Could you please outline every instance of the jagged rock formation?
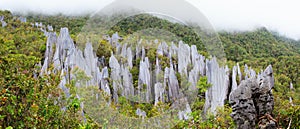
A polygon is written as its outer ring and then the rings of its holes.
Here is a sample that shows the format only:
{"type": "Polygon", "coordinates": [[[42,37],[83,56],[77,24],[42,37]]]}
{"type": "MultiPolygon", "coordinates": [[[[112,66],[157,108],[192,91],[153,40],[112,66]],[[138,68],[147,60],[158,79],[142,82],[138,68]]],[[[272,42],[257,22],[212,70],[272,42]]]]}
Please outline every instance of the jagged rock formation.
{"type": "Polygon", "coordinates": [[[18,18],[22,23],[26,23],[27,21],[26,17],[22,17],[22,16],[18,18]]]}
{"type": "Polygon", "coordinates": [[[210,107],[210,109],[211,113],[212,111],[214,114],[218,106],[223,106],[226,99],[227,99],[227,95],[229,84],[230,84],[229,79],[229,71],[228,67],[219,67],[218,63],[215,57],[211,60],[207,60],[206,63],[206,75],[208,79],[208,82],[212,84],[212,86],[206,91],[205,96],[206,100],[205,101],[205,107],[204,111],[205,113],[207,112],[210,107]]]}
{"type": "MultiPolygon", "coordinates": [[[[289,102],[290,102],[292,106],[294,106],[293,102],[293,98],[291,97],[289,97],[289,102]]],[[[294,83],[290,82],[290,90],[293,91],[294,89],[293,84],[294,83]]]]}
{"type": "MultiPolygon", "coordinates": [[[[62,28],[58,37],[51,26],[47,26],[47,30],[41,23],[35,23],[35,26],[41,29],[47,37],[47,44],[44,63],[41,70],[40,75],[52,73],[61,73],[61,80],[59,87],[63,89],[67,97],[70,95],[69,90],[65,85],[70,83],[71,80],[75,80],[78,87],[87,86],[97,86],[109,96],[108,105],[112,102],[117,103],[120,96],[124,97],[135,102],[156,104],[160,102],[169,102],[173,104],[170,106],[178,108],[178,117],[181,119],[189,119],[189,113],[191,113],[191,109],[189,104],[196,95],[197,90],[196,86],[201,76],[207,76],[208,80],[212,85],[205,93],[206,99],[204,112],[210,111],[216,113],[217,106],[223,106],[228,97],[230,81],[232,82],[231,90],[234,91],[231,95],[231,101],[234,106],[235,110],[233,117],[237,119],[244,118],[237,121],[249,121],[243,127],[251,127],[256,124],[251,120],[256,120],[257,116],[262,116],[267,113],[271,113],[272,107],[272,94],[270,90],[274,84],[272,80],[272,69],[271,67],[256,76],[255,71],[245,65],[245,76],[243,79],[239,64],[235,65],[232,70],[232,81],[229,76],[231,70],[226,66],[219,66],[216,58],[207,59],[198,53],[195,45],[189,46],[180,41],[178,46],[173,43],[170,45],[164,42],[160,43],[156,40],[153,46],[157,46],[156,51],[155,62],[151,62],[147,56],[148,48],[145,48],[141,41],[133,48],[131,45],[119,43],[120,37],[117,33],[112,35],[112,37],[106,36],[107,40],[116,51],[109,56],[108,65],[106,65],[105,57],[97,57],[93,51],[93,47],[91,43],[87,43],[83,51],[77,48],[70,36],[67,28],[62,28]],[[131,71],[134,67],[138,67],[138,81],[133,79],[131,71]],[[168,65],[163,68],[160,63],[164,61],[161,57],[167,57],[168,65]],[[89,78],[83,79],[79,79],[77,75],[81,71],[89,78]],[[133,60],[140,60],[139,65],[133,65],[133,60]],[[238,112],[240,107],[248,108],[243,112],[238,112]],[[51,63],[54,67],[52,71],[49,70],[51,63]],[[134,86],[135,81],[137,82],[137,87],[134,86]],[[257,112],[255,108],[262,109],[257,112]],[[177,74],[181,75],[179,79],[177,74]],[[254,100],[253,97],[259,97],[254,100]],[[240,116],[244,114],[245,118],[240,116]],[[240,80],[247,79],[244,81],[240,80]]],[[[137,115],[144,117],[145,115],[142,110],[137,110],[137,115]]]]}
{"type": "Polygon", "coordinates": [[[136,110],[136,115],[141,117],[144,118],[146,117],[146,112],[142,110],[139,108],[136,110]]]}
{"type": "MultiPolygon", "coordinates": [[[[276,128],[276,124],[274,119],[271,119],[271,115],[273,110],[274,104],[274,99],[271,91],[274,85],[274,80],[272,68],[271,66],[268,66],[264,72],[260,73],[257,77],[253,76],[242,81],[240,85],[230,94],[229,101],[232,106],[233,112],[231,115],[235,121],[239,129],[250,128],[255,128],[256,122],[259,121],[259,128],[266,129],[272,128],[276,128]]],[[[252,73],[249,70],[248,73],[252,73]]],[[[247,69],[249,68],[244,68],[247,69]]],[[[247,72],[246,75],[247,77],[247,72]]]]}
{"type": "Polygon", "coordinates": [[[232,73],[232,77],[231,75],[232,79],[232,82],[231,91],[235,91],[233,90],[237,89],[237,79],[236,81],[237,77],[237,75],[238,69],[237,71],[238,67],[237,66],[233,66],[232,73]]]}
{"type": "Polygon", "coordinates": [[[4,16],[0,16],[0,21],[2,25],[2,27],[8,26],[7,25],[7,24],[4,20],[4,16]]]}

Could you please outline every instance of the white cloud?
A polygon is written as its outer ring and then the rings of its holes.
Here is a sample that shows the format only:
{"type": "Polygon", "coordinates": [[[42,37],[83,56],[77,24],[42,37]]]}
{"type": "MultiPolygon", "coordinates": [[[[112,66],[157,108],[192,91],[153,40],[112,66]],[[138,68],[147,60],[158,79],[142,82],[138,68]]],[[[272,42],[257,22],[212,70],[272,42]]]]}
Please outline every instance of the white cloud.
{"type": "MultiPolygon", "coordinates": [[[[300,1],[296,0],[187,0],[195,6],[207,17],[214,27],[218,30],[250,30],[257,27],[263,26],[273,30],[275,30],[282,34],[296,39],[300,39],[300,11],[299,4],[300,6],[300,1]]],[[[13,11],[25,12],[29,11],[33,11],[45,13],[56,13],[61,12],[65,14],[78,14],[86,12],[94,12],[110,3],[113,0],[0,0],[0,9],[7,9],[13,11]]]]}
{"type": "Polygon", "coordinates": [[[205,16],[209,19],[216,29],[233,30],[249,30],[254,28],[263,26],[268,28],[279,32],[284,35],[297,39],[300,39],[300,11],[299,4],[300,6],[300,1],[296,0],[235,0],[187,0],[189,1],[203,12],[205,16]]]}

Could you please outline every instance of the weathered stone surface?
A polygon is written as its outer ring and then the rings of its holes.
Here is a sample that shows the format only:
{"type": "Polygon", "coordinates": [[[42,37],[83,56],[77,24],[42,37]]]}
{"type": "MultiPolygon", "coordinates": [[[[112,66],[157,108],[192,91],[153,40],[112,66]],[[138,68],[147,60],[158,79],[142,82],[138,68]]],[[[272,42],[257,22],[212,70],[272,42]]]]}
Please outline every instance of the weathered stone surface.
{"type": "Polygon", "coordinates": [[[157,50],[157,54],[159,55],[163,55],[163,48],[162,44],[159,44],[157,50]]]}
{"type": "MultiPolygon", "coordinates": [[[[290,90],[293,91],[294,91],[293,83],[291,81],[290,83],[290,90]]],[[[294,106],[293,102],[293,98],[291,97],[289,97],[289,102],[290,102],[292,106],[294,106]]]]}
{"type": "Polygon", "coordinates": [[[26,23],[27,20],[26,17],[20,17],[18,18],[22,23],[26,23]]]}
{"type": "MultiPolygon", "coordinates": [[[[109,59],[108,67],[104,57],[98,58],[93,51],[91,43],[87,43],[83,52],[75,46],[73,40],[71,39],[67,28],[62,28],[58,38],[54,32],[48,32],[44,28],[47,38],[47,45],[44,64],[40,73],[42,75],[49,72],[47,70],[52,62],[54,65],[54,71],[49,71],[57,73],[61,72],[61,81],[59,85],[68,96],[70,90],[64,86],[77,77],[73,72],[77,68],[83,71],[91,80],[77,81],[75,86],[83,86],[92,85],[99,86],[107,95],[112,96],[108,103],[112,100],[117,104],[119,96],[123,96],[129,98],[135,95],[139,97],[139,102],[153,103],[152,99],[156,105],[159,102],[173,102],[184,106],[178,110],[178,117],[181,119],[189,119],[188,114],[191,112],[189,104],[190,98],[183,89],[185,85],[189,86],[187,91],[197,91],[196,85],[201,76],[207,76],[208,80],[212,85],[206,93],[205,112],[209,110],[215,113],[216,107],[224,105],[224,102],[227,98],[229,84],[229,71],[228,67],[222,67],[218,65],[216,57],[208,60],[197,52],[197,48],[193,45],[190,47],[182,42],[179,42],[178,48],[173,42],[169,47],[165,42],[159,43],[155,43],[158,45],[156,62],[149,62],[147,55],[148,48],[143,46],[140,41],[136,46],[135,51],[133,51],[130,45],[117,43],[121,39],[116,32],[111,38],[107,37],[116,50],[109,59]],[[133,67],[133,59],[140,59],[138,81],[138,86],[135,90],[133,86],[132,76],[130,71],[133,67]],[[164,56],[169,58],[169,67],[162,69],[158,56],[164,56]],[[178,72],[181,76],[181,85],[176,75],[178,72]],[[177,100],[184,101],[184,103],[177,103],[177,100]],[[150,66],[155,64],[155,70],[150,66]],[[188,85],[182,82],[188,82],[188,85]],[[178,62],[178,66],[175,62],[174,61],[178,62]],[[111,71],[109,74],[109,68],[111,71]],[[109,86],[111,83],[112,87],[109,86]]],[[[256,75],[255,71],[245,65],[246,80],[241,82],[242,76],[238,63],[232,70],[232,92],[230,98],[234,108],[233,118],[237,119],[236,123],[243,124],[239,127],[244,128],[253,126],[252,120],[260,116],[271,113],[273,109],[273,98],[271,90],[274,84],[272,67],[270,66],[263,72],[256,75]]],[[[144,116],[141,109],[138,114],[144,116]]],[[[37,23],[37,27],[42,27],[42,24],[37,23]]],[[[272,123],[270,120],[263,123],[272,123]]]]}
{"type": "Polygon", "coordinates": [[[236,82],[237,74],[237,66],[234,66],[232,70],[232,84],[231,91],[235,90],[236,88],[237,90],[237,80],[236,82]]]}
{"type": "Polygon", "coordinates": [[[178,52],[178,47],[172,42],[170,47],[169,48],[169,52],[171,57],[178,57],[177,54],[178,56],[177,50],[178,52]]]}
{"type": "Polygon", "coordinates": [[[121,82],[121,78],[120,73],[121,75],[121,69],[120,65],[114,55],[112,55],[109,60],[109,66],[111,69],[111,77],[113,89],[113,95],[112,95],[115,102],[116,104],[118,101],[118,92],[121,87],[120,88],[121,82]]]}
{"type": "Polygon", "coordinates": [[[178,80],[175,73],[174,69],[171,67],[172,68],[167,68],[166,67],[165,72],[168,72],[168,80],[167,82],[169,83],[167,83],[169,91],[168,92],[169,94],[169,98],[171,102],[179,98],[180,98],[179,91],[179,85],[178,80]]]}
{"type": "Polygon", "coordinates": [[[42,28],[43,26],[44,25],[40,22],[41,23],[35,22],[35,26],[38,28],[42,28]]]}
{"type": "Polygon", "coordinates": [[[53,27],[51,25],[47,25],[48,32],[49,31],[53,31],[53,27]]]}
{"type": "Polygon", "coordinates": [[[122,38],[117,34],[119,33],[114,33],[111,38],[112,42],[117,42],[122,38]]]}
{"type": "Polygon", "coordinates": [[[151,81],[150,66],[149,61],[147,56],[145,59],[145,61],[141,60],[140,63],[139,73],[138,88],[138,95],[140,99],[141,102],[145,102],[150,103],[150,102],[152,99],[151,81]]]}
{"type": "Polygon", "coordinates": [[[252,77],[245,80],[241,82],[237,89],[231,92],[229,99],[229,101],[232,106],[233,112],[231,115],[237,125],[238,129],[251,128],[255,128],[256,124],[255,122],[259,120],[259,128],[277,128],[274,120],[270,119],[273,109],[274,105],[274,99],[271,91],[274,85],[274,79],[273,75],[272,66],[268,66],[265,71],[258,76],[258,78],[252,77]]]}
{"type": "Polygon", "coordinates": [[[259,89],[260,87],[259,93],[260,95],[257,100],[256,98],[255,100],[257,104],[258,110],[259,108],[258,113],[259,117],[260,117],[266,114],[271,114],[273,110],[274,104],[274,98],[272,94],[272,89],[274,86],[274,79],[273,75],[272,66],[268,66],[264,72],[263,77],[259,82],[259,89]]]}
{"type": "Polygon", "coordinates": [[[163,84],[159,82],[154,85],[155,91],[155,103],[153,104],[157,105],[157,103],[161,102],[165,102],[165,96],[164,98],[165,92],[165,88],[163,84]]]}
{"type": "Polygon", "coordinates": [[[192,112],[189,104],[187,102],[186,104],[186,108],[183,110],[178,112],[178,116],[180,120],[188,120],[190,117],[190,113],[192,112]]]}
{"type": "MultiPolygon", "coordinates": [[[[97,86],[104,91],[107,95],[111,96],[111,90],[109,87],[109,77],[108,68],[104,67],[101,72],[98,66],[101,63],[98,63],[98,59],[93,51],[92,45],[91,43],[87,43],[85,48],[83,52],[79,49],[75,47],[74,43],[70,36],[67,28],[62,28],[59,36],[57,38],[55,32],[47,32],[47,45],[45,55],[45,60],[43,66],[41,70],[40,75],[50,72],[58,73],[59,71],[61,74],[61,81],[59,86],[65,93],[68,98],[69,94],[69,89],[64,85],[69,84],[71,80],[75,80],[75,86],[79,87],[86,86],[91,86],[89,85],[97,86]],[[90,79],[78,78],[77,73],[82,71],[90,79]],[[51,65],[49,64],[54,64],[54,71],[47,71],[47,68],[51,65]],[[53,51],[55,47],[55,52],[53,51]]],[[[115,68],[115,65],[110,65],[114,68],[115,68]]],[[[108,103],[110,105],[110,98],[108,103]]],[[[38,27],[40,25],[37,23],[38,27]]],[[[119,75],[121,74],[116,74],[119,75]]]]}
{"type": "Polygon", "coordinates": [[[194,91],[196,90],[196,86],[198,81],[200,77],[201,76],[199,75],[204,76],[205,70],[205,61],[204,63],[205,57],[199,54],[198,55],[197,49],[195,45],[192,45],[191,48],[191,65],[193,66],[192,70],[190,70],[188,75],[188,79],[191,84],[189,87],[190,91],[194,91]]]}
{"type": "Polygon", "coordinates": [[[250,67],[249,69],[246,63],[245,65],[245,67],[244,71],[245,75],[245,79],[252,78],[252,77],[256,77],[256,72],[250,67]]]}
{"type": "Polygon", "coordinates": [[[141,51],[142,57],[141,55],[141,60],[144,60],[146,55],[146,52],[144,46],[142,46],[141,51]]]}
{"type": "Polygon", "coordinates": [[[240,129],[250,129],[255,128],[255,123],[257,115],[256,116],[256,111],[253,99],[252,98],[252,92],[251,88],[253,85],[256,86],[258,85],[256,81],[257,80],[250,79],[248,80],[246,80],[242,81],[238,88],[231,93],[229,99],[233,112],[231,115],[237,125],[237,128],[240,129]]]}
{"type": "Polygon", "coordinates": [[[4,16],[0,16],[0,21],[2,25],[2,27],[8,26],[7,25],[7,24],[4,20],[4,16]]]}
{"type": "Polygon", "coordinates": [[[132,69],[133,65],[132,60],[133,60],[133,56],[132,51],[130,46],[128,49],[127,47],[127,61],[129,69],[132,69]]]}
{"type": "Polygon", "coordinates": [[[141,44],[142,40],[139,40],[136,46],[136,51],[135,49],[136,54],[135,52],[136,59],[140,58],[141,56],[141,44]]]}
{"type": "Polygon", "coordinates": [[[122,91],[122,96],[125,96],[127,98],[133,97],[134,95],[134,89],[133,85],[132,76],[130,72],[127,67],[122,66],[122,73],[121,71],[123,81],[121,82],[123,82],[122,91]]]}
{"type": "Polygon", "coordinates": [[[136,110],[136,115],[141,117],[144,118],[146,117],[146,112],[142,110],[139,108],[136,110]]]}
{"type": "Polygon", "coordinates": [[[214,56],[212,59],[213,60],[206,60],[206,75],[209,83],[213,85],[209,88],[208,89],[205,94],[206,99],[205,102],[204,111],[206,114],[209,110],[209,108],[211,112],[216,113],[215,110],[216,112],[217,107],[222,106],[223,106],[226,99],[229,85],[229,71],[227,67],[219,67],[217,60],[214,56]]]}
{"type": "Polygon", "coordinates": [[[189,65],[191,61],[190,56],[190,47],[186,44],[185,44],[181,41],[180,40],[178,47],[178,71],[181,75],[183,77],[187,77],[188,73],[187,74],[188,70],[187,72],[188,65],[189,65]]]}
{"type": "Polygon", "coordinates": [[[111,95],[111,91],[110,91],[108,79],[109,79],[109,74],[107,66],[106,68],[105,66],[102,70],[101,75],[102,73],[101,78],[100,88],[109,95],[111,95]]]}
{"type": "Polygon", "coordinates": [[[162,50],[163,53],[161,54],[167,56],[168,58],[170,53],[169,52],[169,47],[166,42],[162,42],[161,44],[162,50]]]}
{"type": "Polygon", "coordinates": [[[44,75],[43,74],[48,72],[47,69],[49,66],[51,62],[52,64],[53,56],[53,48],[56,43],[56,39],[57,39],[56,33],[49,33],[49,35],[47,37],[46,49],[45,54],[45,58],[44,63],[41,70],[40,75],[44,75]]]}
{"type": "Polygon", "coordinates": [[[241,69],[240,68],[239,63],[237,63],[237,70],[239,79],[238,77],[239,81],[237,82],[239,83],[243,80],[242,77],[241,69]]]}

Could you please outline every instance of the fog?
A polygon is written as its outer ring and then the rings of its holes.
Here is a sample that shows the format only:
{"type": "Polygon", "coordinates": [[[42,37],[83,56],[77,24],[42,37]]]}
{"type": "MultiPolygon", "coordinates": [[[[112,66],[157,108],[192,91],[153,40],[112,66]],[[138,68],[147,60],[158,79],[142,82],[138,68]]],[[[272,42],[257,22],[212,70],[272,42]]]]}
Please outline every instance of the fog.
{"type": "MultiPolygon", "coordinates": [[[[205,15],[216,30],[237,31],[241,31],[252,30],[259,27],[265,27],[271,30],[276,31],[283,35],[296,39],[300,39],[300,7],[299,9],[300,2],[297,0],[186,0],[196,7],[205,15]]],[[[23,12],[21,13],[33,12],[49,14],[61,13],[69,15],[77,15],[87,13],[92,13],[104,7],[112,2],[112,0],[0,0],[0,10],[9,10],[13,12],[23,12]]],[[[167,7],[161,7],[164,8],[169,8],[167,7]]]]}

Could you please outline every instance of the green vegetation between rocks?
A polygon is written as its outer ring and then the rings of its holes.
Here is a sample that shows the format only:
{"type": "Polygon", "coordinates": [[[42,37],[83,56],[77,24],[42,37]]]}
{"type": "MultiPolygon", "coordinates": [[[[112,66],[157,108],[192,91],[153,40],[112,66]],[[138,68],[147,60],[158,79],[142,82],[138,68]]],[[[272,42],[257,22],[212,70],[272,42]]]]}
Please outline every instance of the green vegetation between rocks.
{"type": "MultiPolygon", "coordinates": [[[[28,23],[22,23],[8,11],[0,11],[0,15],[4,15],[8,26],[0,29],[0,117],[0,128],[10,127],[17,128],[92,128],[106,127],[85,116],[88,119],[84,122],[80,107],[80,100],[77,99],[73,93],[69,99],[62,97],[65,101],[58,101],[61,91],[57,86],[60,79],[58,75],[50,75],[43,77],[34,78],[34,74],[38,69],[36,65],[43,60],[43,55],[45,51],[46,37],[37,29],[32,27],[29,22],[39,21],[53,26],[56,32],[62,27],[68,27],[73,37],[79,33],[87,20],[87,16],[72,16],[55,15],[51,16],[39,15],[27,15],[28,23]],[[60,109],[65,106],[65,111],[60,109]]],[[[291,128],[296,128],[300,127],[300,93],[300,42],[287,38],[281,36],[264,28],[260,28],[249,32],[237,32],[233,33],[225,32],[220,32],[219,36],[224,46],[229,68],[238,62],[242,65],[246,64],[254,69],[258,72],[270,64],[274,67],[275,85],[274,91],[275,105],[274,113],[280,127],[286,128],[291,121],[291,128]],[[289,87],[290,83],[293,83],[295,89],[290,91],[289,87]],[[293,103],[289,103],[289,97],[293,98],[293,103]]],[[[200,52],[207,56],[205,49],[199,40],[190,29],[189,27],[178,24],[168,22],[149,15],[141,15],[136,17],[132,17],[120,23],[113,27],[112,32],[119,31],[121,36],[125,36],[139,30],[156,25],[168,30],[183,39],[186,43],[195,44],[200,52]]],[[[231,108],[227,105],[214,116],[210,114],[206,115],[202,114],[204,99],[203,93],[209,86],[206,79],[202,78],[198,83],[199,93],[198,97],[192,108],[192,119],[188,121],[181,121],[175,128],[233,128],[234,124],[230,116],[231,108]]],[[[154,105],[133,105],[124,98],[120,98],[120,105],[115,105],[122,107],[120,112],[126,115],[135,116],[135,109],[140,108],[147,111],[147,117],[155,116],[160,114],[154,105]]],[[[106,51],[97,51],[97,55],[107,57],[111,54],[112,48],[106,41],[99,41],[101,45],[99,49],[106,51]]],[[[134,62],[134,66],[131,71],[134,80],[138,80],[138,67],[140,60],[136,59],[134,62]]],[[[152,63],[154,56],[155,49],[150,48],[147,55],[152,63]]],[[[168,59],[164,57],[159,57],[162,62],[162,67],[168,67],[168,59]]],[[[68,85],[71,89],[76,90],[73,85],[68,85]]],[[[138,82],[134,82],[134,87],[137,87],[138,82]]],[[[168,106],[162,105],[167,108],[168,106]]]]}

